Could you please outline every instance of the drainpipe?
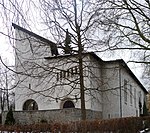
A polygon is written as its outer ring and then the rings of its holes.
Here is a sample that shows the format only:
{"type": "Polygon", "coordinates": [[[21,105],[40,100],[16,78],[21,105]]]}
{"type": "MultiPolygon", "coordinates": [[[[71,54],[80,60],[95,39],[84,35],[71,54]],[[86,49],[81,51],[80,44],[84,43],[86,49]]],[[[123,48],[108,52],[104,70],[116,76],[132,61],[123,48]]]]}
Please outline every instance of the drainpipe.
{"type": "Polygon", "coordinates": [[[119,63],[119,85],[120,97],[120,101],[119,99],[120,103],[120,118],[122,118],[122,96],[121,87],[122,89],[121,84],[121,67],[119,63]]]}

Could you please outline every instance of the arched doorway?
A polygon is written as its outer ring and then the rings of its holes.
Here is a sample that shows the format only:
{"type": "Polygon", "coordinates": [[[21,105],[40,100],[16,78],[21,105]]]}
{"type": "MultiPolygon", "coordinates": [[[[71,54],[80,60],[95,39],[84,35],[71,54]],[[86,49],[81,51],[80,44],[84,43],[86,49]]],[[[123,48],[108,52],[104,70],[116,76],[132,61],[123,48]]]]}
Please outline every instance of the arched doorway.
{"type": "Polygon", "coordinates": [[[69,100],[65,101],[65,103],[63,104],[63,108],[75,108],[75,106],[73,102],[69,100]]]}
{"type": "Polygon", "coordinates": [[[23,110],[38,110],[38,106],[36,102],[37,101],[32,100],[34,99],[30,99],[26,101],[23,106],[23,110]]]}

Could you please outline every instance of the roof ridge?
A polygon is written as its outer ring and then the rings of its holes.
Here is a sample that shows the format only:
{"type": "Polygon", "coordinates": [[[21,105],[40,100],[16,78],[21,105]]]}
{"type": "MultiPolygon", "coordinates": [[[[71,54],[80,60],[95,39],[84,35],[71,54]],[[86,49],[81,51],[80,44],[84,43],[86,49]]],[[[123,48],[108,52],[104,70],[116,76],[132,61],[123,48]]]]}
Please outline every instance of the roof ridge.
{"type": "Polygon", "coordinates": [[[22,27],[14,23],[12,23],[12,26],[17,29],[29,34],[30,35],[35,37],[43,41],[51,44],[51,45],[55,44],[55,43],[37,34],[22,27]]]}

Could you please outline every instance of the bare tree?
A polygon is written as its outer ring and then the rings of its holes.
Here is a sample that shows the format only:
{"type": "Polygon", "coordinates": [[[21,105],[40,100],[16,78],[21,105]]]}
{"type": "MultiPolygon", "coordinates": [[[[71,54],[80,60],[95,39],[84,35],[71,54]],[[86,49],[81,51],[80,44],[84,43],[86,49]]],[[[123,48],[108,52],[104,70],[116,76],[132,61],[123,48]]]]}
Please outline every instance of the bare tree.
{"type": "MultiPolygon", "coordinates": [[[[36,2],[30,1],[27,5],[28,8],[21,8],[25,4],[24,1],[17,2],[13,3],[10,1],[7,2],[10,4],[10,8],[7,7],[4,1],[1,4],[7,16],[12,17],[8,20],[12,20],[21,26],[30,29],[30,25],[35,24],[39,24],[37,18],[35,22],[29,20],[33,16],[34,12],[30,12],[28,15],[28,10],[31,5],[40,15],[36,16],[43,22],[40,25],[41,29],[44,33],[47,32],[46,36],[56,43],[51,42],[46,39],[41,38],[38,40],[34,38],[35,34],[32,38],[26,34],[17,32],[19,33],[14,37],[9,31],[7,35],[9,38],[12,45],[15,50],[16,54],[16,71],[13,70],[16,74],[17,83],[20,89],[24,89],[28,88],[30,91],[27,92],[27,95],[39,94],[38,96],[42,96],[51,98],[51,100],[61,100],[66,97],[70,95],[76,99],[81,99],[82,119],[85,120],[86,118],[85,103],[85,95],[92,95],[92,91],[99,93],[101,93],[100,87],[103,85],[109,83],[102,83],[97,75],[92,69],[98,70],[99,66],[93,63],[85,62],[84,53],[88,51],[94,51],[98,52],[105,51],[108,49],[120,49],[122,42],[127,42],[128,38],[127,34],[125,39],[121,37],[125,37],[122,35],[129,31],[128,30],[124,33],[119,31],[124,31],[123,29],[129,26],[122,26],[119,30],[120,22],[126,23],[123,20],[124,17],[129,16],[123,11],[127,9],[127,4],[125,9],[117,8],[116,4],[120,5],[121,1],[114,4],[110,1],[104,1],[106,0],[98,1],[82,1],[74,0],[70,1],[60,0],[50,0],[48,1],[44,0],[40,0],[36,2]],[[93,88],[88,87],[84,82],[87,76],[86,70],[89,74],[97,83],[96,87],[93,82],[93,88]],[[46,44],[51,44],[55,57],[48,57],[49,47],[50,46],[46,44]],[[13,38],[18,43],[22,41],[21,49],[14,45],[13,38]],[[54,50],[56,48],[56,44],[62,57],[56,59],[54,58],[60,55],[54,50]],[[62,87],[59,86],[69,86],[69,90],[66,90],[62,87]],[[31,87],[33,87],[30,83],[38,83],[34,85],[37,89],[31,87]],[[48,61],[45,64],[43,57],[48,61]],[[62,90],[66,92],[62,96],[62,90]],[[45,47],[43,52],[41,53],[42,48],[45,47]],[[9,11],[13,11],[11,16],[9,11]],[[73,74],[73,77],[70,81],[70,78],[73,74]],[[59,90],[59,93],[53,93],[59,90]],[[25,41],[30,45],[26,45],[25,41]],[[65,70],[65,66],[69,67],[65,70]],[[40,86],[42,85],[42,91],[40,86]],[[51,86],[48,85],[51,83],[51,86]],[[123,17],[120,15],[124,15],[123,17]]],[[[120,89],[117,85],[114,89],[120,89]]],[[[118,68],[114,69],[114,74],[118,68]]],[[[20,28],[15,25],[14,27],[20,28]]]]}
{"type": "Polygon", "coordinates": [[[106,33],[111,35],[110,39],[108,46],[110,50],[130,50],[132,53],[132,59],[130,59],[130,62],[138,63],[142,63],[145,67],[145,69],[144,76],[148,76],[149,77],[149,55],[150,33],[150,1],[148,0],[116,0],[118,1],[111,0],[107,0],[104,9],[100,8],[100,10],[104,10],[105,14],[104,15],[104,20],[100,19],[99,23],[104,26],[104,29],[106,33]]]}
{"type": "Polygon", "coordinates": [[[15,81],[14,76],[14,74],[10,70],[6,68],[1,64],[0,73],[0,81],[1,91],[0,89],[1,93],[0,95],[1,101],[0,100],[1,104],[1,111],[8,110],[10,109],[10,106],[13,106],[11,105],[15,103],[12,103],[13,99],[14,101],[14,96],[11,96],[14,91],[13,88],[14,90],[14,79],[15,81]]]}
{"type": "MultiPolygon", "coordinates": [[[[77,57],[77,61],[76,61],[79,65],[79,82],[78,80],[80,91],[81,106],[82,112],[82,119],[86,119],[85,104],[85,96],[86,88],[84,82],[84,76],[85,76],[83,71],[84,67],[83,62],[83,53],[87,51],[87,50],[102,51],[107,49],[108,48],[103,45],[107,43],[107,38],[100,34],[101,31],[98,20],[101,17],[97,15],[97,11],[104,2],[102,1],[98,3],[97,2],[93,3],[92,1],[79,1],[75,0],[69,1],[62,0],[52,1],[47,1],[43,0],[45,1],[39,1],[40,3],[40,10],[42,13],[41,17],[50,34],[52,35],[53,39],[57,42],[58,48],[63,49],[66,45],[65,40],[64,42],[65,35],[69,34],[70,39],[71,38],[70,42],[71,48],[72,46],[71,53],[79,55],[77,57]],[[67,32],[66,34],[66,30],[67,28],[67,32]]],[[[103,10],[101,10],[101,13],[103,13],[103,10]]],[[[100,15],[100,10],[99,13],[100,15]]]]}

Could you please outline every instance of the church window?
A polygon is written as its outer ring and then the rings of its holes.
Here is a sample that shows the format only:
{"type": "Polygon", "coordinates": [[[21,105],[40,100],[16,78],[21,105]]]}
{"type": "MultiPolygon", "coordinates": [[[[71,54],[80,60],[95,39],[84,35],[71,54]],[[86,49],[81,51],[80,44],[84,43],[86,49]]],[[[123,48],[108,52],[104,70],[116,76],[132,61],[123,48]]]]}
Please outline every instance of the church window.
{"type": "Polygon", "coordinates": [[[61,70],[60,72],[56,73],[57,75],[57,81],[63,79],[61,78],[73,77],[75,75],[79,74],[79,67],[77,66],[75,66],[66,70],[61,70]]]}
{"type": "Polygon", "coordinates": [[[69,100],[65,101],[65,103],[63,104],[63,108],[75,108],[75,107],[74,103],[70,100],[69,100]]]}
{"type": "Polygon", "coordinates": [[[63,71],[60,71],[60,80],[63,76],[63,71]]]}
{"type": "Polygon", "coordinates": [[[23,110],[38,110],[38,106],[36,102],[37,101],[32,100],[34,99],[30,99],[26,101],[23,106],[23,110]]]}
{"type": "Polygon", "coordinates": [[[70,75],[69,68],[67,71],[67,77],[71,76],[70,75]]]}
{"type": "Polygon", "coordinates": [[[132,89],[132,85],[130,85],[130,102],[131,106],[133,102],[133,96],[132,89]]]}
{"type": "Polygon", "coordinates": [[[57,74],[57,82],[59,79],[59,73],[55,73],[57,74]]]}
{"type": "Polygon", "coordinates": [[[124,101],[126,105],[127,103],[127,80],[124,80],[124,101]]]}
{"type": "Polygon", "coordinates": [[[134,88],[134,104],[136,108],[136,100],[137,102],[136,95],[136,88],[134,88]]]}

